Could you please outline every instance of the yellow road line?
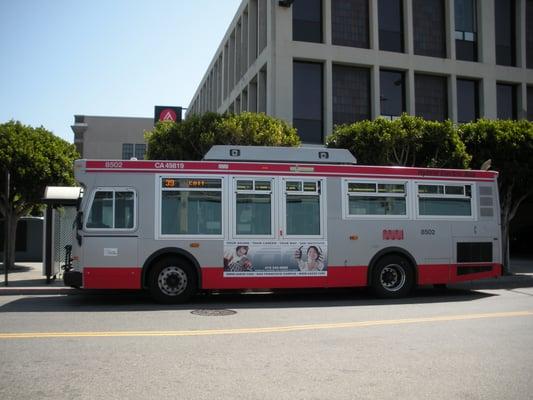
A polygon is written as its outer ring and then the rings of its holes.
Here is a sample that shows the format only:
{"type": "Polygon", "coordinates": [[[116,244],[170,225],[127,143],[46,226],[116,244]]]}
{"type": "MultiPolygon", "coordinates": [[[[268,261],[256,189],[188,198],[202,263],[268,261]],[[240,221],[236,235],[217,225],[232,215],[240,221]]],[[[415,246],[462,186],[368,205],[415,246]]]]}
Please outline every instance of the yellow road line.
{"type": "Polygon", "coordinates": [[[0,333],[0,340],[4,339],[28,339],[51,338],[122,337],[126,337],[195,336],[226,335],[293,332],[299,331],[333,329],[354,328],[381,326],[386,326],[435,322],[444,322],[483,319],[504,318],[533,316],[533,311],[518,311],[516,312],[509,312],[455,315],[418,318],[397,319],[389,320],[375,320],[355,322],[316,324],[270,327],[197,330],[169,331],[129,331],[73,332],[33,332],[11,333],[0,333]]]}

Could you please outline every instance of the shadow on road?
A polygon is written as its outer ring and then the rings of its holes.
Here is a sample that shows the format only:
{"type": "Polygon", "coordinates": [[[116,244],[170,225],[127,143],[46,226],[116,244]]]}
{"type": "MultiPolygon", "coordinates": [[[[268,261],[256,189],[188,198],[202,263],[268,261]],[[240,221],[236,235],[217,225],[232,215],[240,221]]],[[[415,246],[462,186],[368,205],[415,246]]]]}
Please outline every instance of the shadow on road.
{"type": "Polygon", "coordinates": [[[533,288],[533,275],[529,274],[517,274],[512,276],[504,276],[499,279],[495,279],[476,281],[467,282],[459,284],[451,285],[449,286],[453,288],[468,290],[508,290],[522,288],[533,288]]]}
{"type": "Polygon", "coordinates": [[[162,305],[153,302],[146,292],[101,292],[88,294],[82,292],[70,295],[54,296],[35,296],[19,298],[0,307],[0,313],[19,312],[112,312],[139,311],[216,309],[257,309],[340,307],[412,304],[441,303],[472,301],[492,296],[493,294],[470,290],[460,289],[428,289],[422,288],[414,291],[410,297],[402,299],[376,299],[365,289],[294,290],[288,291],[264,292],[220,292],[196,295],[188,304],[174,305],[162,305]]]}
{"type": "MultiPolygon", "coordinates": [[[[27,272],[33,270],[33,268],[29,266],[26,266],[17,264],[10,269],[8,269],[8,273],[9,275],[27,272]]],[[[4,264],[0,264],[0,274],[4,274],[5,272],[3,265],[4,264]]]]}

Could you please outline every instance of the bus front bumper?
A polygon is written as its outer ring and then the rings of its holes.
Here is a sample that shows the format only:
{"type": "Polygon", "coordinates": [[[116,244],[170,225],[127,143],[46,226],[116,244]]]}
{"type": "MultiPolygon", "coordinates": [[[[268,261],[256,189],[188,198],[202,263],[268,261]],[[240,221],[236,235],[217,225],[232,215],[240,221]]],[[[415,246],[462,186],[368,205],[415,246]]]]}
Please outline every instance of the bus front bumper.
{"type": "Polygon", "coordinates": [[[63,275],[63,280],[65,285],[77,288],[81,288],[82,286],[82,273],[78,271],[74,271],[72,270],[70,271],[65,271],[63,275]]]}

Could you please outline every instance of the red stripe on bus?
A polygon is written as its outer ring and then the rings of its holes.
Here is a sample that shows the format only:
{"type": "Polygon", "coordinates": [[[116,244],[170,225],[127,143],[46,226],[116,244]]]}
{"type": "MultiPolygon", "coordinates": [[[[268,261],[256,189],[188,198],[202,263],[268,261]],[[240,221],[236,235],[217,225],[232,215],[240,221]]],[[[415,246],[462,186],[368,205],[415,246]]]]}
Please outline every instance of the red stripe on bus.
{"type": "Polygon", "coordinates": [[[482,263],[476,264],[469,263],[465,264],[447,264],[425,265],[418,265],[418,285],[434,284],[455,283],[461,282],[501,276],[502,272],[502,265],[495,263],[482,263]],[[461,267],[469,267],[469,273],[459,274],[457,269],[461,267]],[[485,271],[485,267],[491,267],[491,270],[485,271]],[[479,268],[479,272],[475,270],[479,268]]]}
{"type": "Polygon", "coordinates": [[[367,282],[367,267],[336,267],[328,266],[327,276],[319,277],[224,277],[224,272],[223,268],[202,268],[202,285],[203,289],[262,289],[285,288],[316,288],[339,287],[347,287],[366,286],[367,282]]]}
{"type": "Polygon", "coordinates": [[[138,267],[85,267],[83,270],[83,288],[90,289],[141,289],[141,279],[142,269],[138,267]]]}
{"type": "Polygon", "coordinates": [[[485,179],[493,180],[497,177],[498,173],[494,171],[483,171],[448,169],[439,169],[404,167],[332,165],[310,164],[283,164],[219,162],[207,161],[203,162],[193,161],[123,161],[85,160],[85,167],[88,172],[145,172],[176,173],[193,173],[209,172],[218,174],[257,172],[273,174],[282,174],[325,175],[334,174],[339,176],[350,175],[368,175],[373,176],[378,175],[393,176],[399,178],[424,178],[485,179]],[[298,171],[303,168],[309,169],[306,171],[298,171]],[[220,168],[221,164],[225,168],[220,168]]]}
{"type": "MultiPolygon", "coordinates": [[[[231,171],[232,176],[256,176],[260,175],[271,176],[286,176],[315,177],[324,178],[328,177],[352,179],[409,179],[437,181],[462,181],[462,180],[486,182],[493,182],[495,178],[481,178],[445,177],[405,175],[375,174],[363,174],[359,173],[355,174],[316,173],[289,172],[279,173],[269,171],[265,172],[251,171],[231,171]]],[[[87,169],[86,173],[121,173],[125,174],[132,173],[162,173],[161,170],[125,169],[87,169]]],[[[181,174],[186,176],[193,175],[213,175],[218,176],[225,175],[229,175],[230,173],[226,171],[181,170],[167,172],[167,174],[176,175],[181,174]]]]}
{"type": "MultiPolygon", "coordinates": [[[[262,289],[285,288],[317,288],[340,287],[363,287],[367,285],[368,266],[352,266],[342,267],[328,266],[327,276],[318,277],[224,277],[223,267],[202,268],[202,289],[262,289]]],[[[450,264],[418,265],[418,285],[453,283],[501,276],[503,265],[494,263],[469,264],[450,264]],[[468,273],[458,274],[459,267],[468,267],[468,273]],[[482,270],[487,267],[491,267],[489,271],[482,270]],[[477,267],[480,271],[476,272],[477,267]]],[[[141,281],[142,269],[138,267],[85,267],[83,271],[83,287],[87,289],[141,289],[141,281]]]]}

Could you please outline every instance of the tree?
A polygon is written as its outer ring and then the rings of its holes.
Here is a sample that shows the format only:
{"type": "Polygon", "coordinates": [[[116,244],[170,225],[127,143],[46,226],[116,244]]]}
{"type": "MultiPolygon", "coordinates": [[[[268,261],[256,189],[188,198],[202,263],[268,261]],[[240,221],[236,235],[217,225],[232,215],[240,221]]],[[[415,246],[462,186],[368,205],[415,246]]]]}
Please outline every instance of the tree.
{"type": "Polygon", "coordinates": [[[509,234],[510,221],[515,217],[519,207],[526,198],[533,195],[533,124],[527,121],[499,120],[494,121],[480,120],[478,122],[461,125],[459,129],[468,151],[473,157],[472,166],[477,169],[487,160],[491,160],[491,168],[499,172],[498,182],[501,208],[501,216],[503,257],[505,271],[510,273],[509,234]]]}
{"type": "Polygon", "coordinates": [[[426,121],[421,118],[403,114],[400,118],[392,121],[383,118],[379,118],[373,121],[362,121],[347,125],[336,126],[332,135],[328,138],[327,145],[329,147],[349,149],[357,158],[359,164],[378,165],[392,165],[449,168],[465,168],[469,165],[470,157],[454,125],[449,121],[442,122],[426,121]]]}
{"type": "Polygon", "coordinates": [[[145,137],[148,145],[147,154],[147,159],[188,160],[200,160],[208,149],[209,143],[217,130],[218,124],[222,119],[223,115],[210,112],[202,115],[194,115],[190,116],[185,120],[179,123],[175,123],[171,121],[158,122],[154,129],[145,133],[145,137]]]}
{"type": "Polygon", "coordinates": [[[260,113],[243,112],[239,114],[226,114],[206,113],[202,115],[192,115],[181,123],[165,122],[158,123],[154,129],[146,133],[146,139],[148,144],[147,159],[200,160],[213,145],[230,145],[287,146],[295,146],[300,144],[300,140],[296,133],[296,130],[283,121],[260,113]]]}
{"type": "Polygon", "coordinates": [[[74,185],[73,168],[73,162],[78,156],[75,146],[55,136],[49,131],[42,127],[36,128],[12,121],[0,125],[0,215],[9,223],[10,231],[7,238],[8,244],[8,251],[6,255],[6,264],[8,268],[14,264],[16,230],[19,219],[41,204],[46,186],[53,185],[74,185]],[[6,198],[4,190],[6,169],[10,174],[10,197],[6,198]]]}

